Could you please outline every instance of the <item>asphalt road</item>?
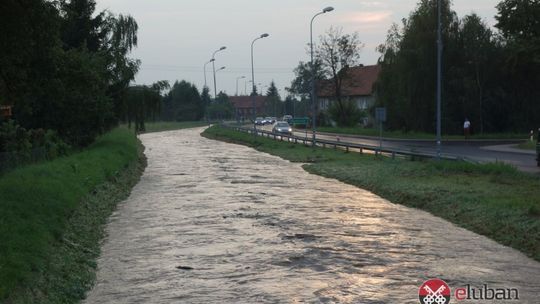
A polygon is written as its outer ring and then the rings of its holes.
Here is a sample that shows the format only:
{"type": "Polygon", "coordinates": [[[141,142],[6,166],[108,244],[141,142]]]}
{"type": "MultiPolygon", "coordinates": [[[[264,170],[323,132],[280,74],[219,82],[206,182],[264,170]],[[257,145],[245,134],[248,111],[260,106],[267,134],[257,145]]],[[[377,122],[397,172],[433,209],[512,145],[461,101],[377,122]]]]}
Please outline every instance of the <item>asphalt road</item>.
{"type": "MultiPolygon", "coordinates": [[[[442,142],[442,153],[446,155],[460,157],[475,161],[484,163],[489,162],[502,162],[510,164],[525,172],[536,173],[540,173],[540,169],[536,163],[534,151],[521,150],[511,148],[511,144],[515,144],[520,141],[510,140],[451,140],[442,142]]],[[[385,138],[382,142],[383,148],[392,148],[404,150],[408,150],[436,155],[436,145],[435,141],[425,140],[414,140],[392,139],[385,138]]],[[[327,140],[337,141],[338,137],[341,142],[346,142],[366,145],[378,147],[380,143],[377,138],[360,136],[326,133],[317,133],[317,138],[327,140]]],[[[305,130],[297,130],[293,132],[295,136],[304,137],[306,134],[305,130]]],[[[271,125],[258,127],[267,131],[271,131],[271,125]]],[[[307,133],[308,139],[312,137],[310,129],[307,133]]]]}

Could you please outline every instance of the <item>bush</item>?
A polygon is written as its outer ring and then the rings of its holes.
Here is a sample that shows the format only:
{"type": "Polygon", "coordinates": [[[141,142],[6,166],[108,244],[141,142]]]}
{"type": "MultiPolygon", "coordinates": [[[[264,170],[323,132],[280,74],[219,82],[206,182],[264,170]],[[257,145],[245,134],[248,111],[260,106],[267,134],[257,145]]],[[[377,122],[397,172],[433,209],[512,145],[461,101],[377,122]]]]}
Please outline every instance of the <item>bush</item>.
{"type": "Polygon", "coordinates": [[[353,127],[357,125],[365,115],[364,111],[360,110],[357,106],[355,102],[351,101],[342,101],[341,103],[342,107],[340,107],[338,101],[332,102],[330,108],[329,106],[328,112],[332,120],[336,122],[339,127],[353,127]]]}
{"type": "Polygon", "coordinates": [[[33,161],[50,160],[62,156],[67,155],[70,149],[69,145],[65,143],[55,131],[41,129],[27,130],[17,124],[12,120],[0,124],[0,172],[4,169],[13,168],[33,161]]]}

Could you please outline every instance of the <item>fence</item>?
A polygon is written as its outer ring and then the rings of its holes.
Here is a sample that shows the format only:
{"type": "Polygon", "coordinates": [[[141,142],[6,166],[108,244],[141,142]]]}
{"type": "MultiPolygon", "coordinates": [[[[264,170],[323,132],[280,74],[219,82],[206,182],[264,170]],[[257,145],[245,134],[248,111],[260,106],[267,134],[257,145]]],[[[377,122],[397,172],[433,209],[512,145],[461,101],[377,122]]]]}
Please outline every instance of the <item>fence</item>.
{"type": "MultiPolygon", "coordinates": [[[[357,152],[362,153],[366,152],[378,155],[383,155],[394,158],[397,157],[405,157],[413,159],[427,159],[436,158],[436,154],[411,150],[400,149],[360,144],[343,141],[336,141],[317,139],[314,145],[325,148],[330,147],[336,149],[342,149],[348,152],[357,152]]],[[[292,135],[275,133],[259,129],[256,129],[256,135],[276,140],[292,142],[296,144],[301,143],[309,146],[313,146],[313,142],[312,139],[307,137],[307,132],[305,137],[303,137],[292,135]]],[[[250,128],[221,124],[222,127],[245,133],[253,134],[254,129],[250,128]]],[[[443,154],[442,154],[440,158],[446,160],[458,160],[471,161],[463,157],[443,154]]]]}

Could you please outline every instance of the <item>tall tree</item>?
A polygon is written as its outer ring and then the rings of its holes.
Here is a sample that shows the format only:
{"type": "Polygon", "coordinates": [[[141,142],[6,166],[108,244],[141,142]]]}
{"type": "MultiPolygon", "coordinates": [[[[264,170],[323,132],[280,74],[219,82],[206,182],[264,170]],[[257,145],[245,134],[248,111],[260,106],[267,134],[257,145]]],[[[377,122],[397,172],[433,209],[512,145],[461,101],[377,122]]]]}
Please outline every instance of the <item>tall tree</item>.
{"type": "Polygon", "coordinates": [[[536,129],[540,124],[540,119],[537,114],[540,110],[538,83],[540,83],[540,0],[504,0],[499,3],[496,27],[501,31],[505,48],[504,74],[506,74],[505,85],[505,90],[513,101],[508,113],[514,127],[523,130],[536,129]]]}
{"type": "MultiPolygon", "coordinates": [[[[431,132],[435,131],[435,92],[436,58],[437,0],[421,0],[416,8],[410,15],[408,19],[404,19],[401,30],[397,25],[393,25],[388,34],[386,43],[378,48],[382,53],[380,60],[382,71],[377,86],[378,104],[387,107],[388,113],[388,126],[393,129],[400,129],[406,131],[413,130],[431,132]]],[[[445,50],[443,61],[443,81],[448,82],[448,73],[457,73],[446,67],[452,67],[455,62],[459,62],[456,58],[458,47],[459,20],[454,12],[450,10],[449,0],[441,0],[443,39],[445,50]]],[[[447,116],[449,103],[447,87],[443,84],[443,122],[447,125],[455,125],[453,119],[447,116]]]]}
{"type": "Polygon", "coordinates": [[[342,96],[342,87],[343,79],[347,76],[349,68],[358,64],[360,57],[360,52],[363,46],[359,39],[359,34],[356,32],[349,34],[343,34],[343,29],[331,27],[324,35],[320,37],[320,44],[316,50],[316,57],[321,63],[322,71],[326,77],[332,82],[332,86],[336,100],[336,113],[338,113],[338,122],[350,121],[351,112],[347,111],[350,107],[347,106],[345,101],[342,96]]]}
{"type": "Polygon", "coordinates": [[[66,49],[86,48],[91,52],[95,52],[99,51],[108,32],[103,27],[105,20],[105,11],[94,16],[96,4],[95,0],[60,0],[60,6],[63,13],[63,18],[61,35],[65,50],[66,49]]]}
{"type": "Polygon", "coordinates": [[[272,80],[269,87],[268,88],[266,94],[267,97],[266,102],[266,113],[269,114],[273,115],[275,117],[280,116],[282,111],[282,106],[281,99],[279,95],[279,93],[274,81],[272,80]]]}

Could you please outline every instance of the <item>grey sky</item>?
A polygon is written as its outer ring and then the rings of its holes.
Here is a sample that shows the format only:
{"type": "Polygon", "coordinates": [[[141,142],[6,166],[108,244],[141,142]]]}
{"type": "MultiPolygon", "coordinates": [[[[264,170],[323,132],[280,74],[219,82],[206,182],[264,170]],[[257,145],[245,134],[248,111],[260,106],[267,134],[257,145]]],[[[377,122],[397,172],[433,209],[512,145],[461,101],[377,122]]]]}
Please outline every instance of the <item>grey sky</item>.
{"type": "MultiPolygon", "coordinates": [[[[376,46],[382,43],[392,22],[398,23],[414,9],[418,0],[210,0],[97,0],[98,10],[108,9],[115,13],[130,14],[135,17],[139,25],[139,46],[131,56],[142,60],[142,67],[136,79],[137,84],[149,84],[159,80],[186,80],[193,83],[200,89],[204,86],[203,64],[211,58],[213,52],[223,45],[228,48],[216,55],[216,69],[224,65],[226,69],[217,73],[217,91],[222,90],[233,96],[236,92],[236,78],[242,76],[251,79],[250,49],[251,41],[263,33],[269,33],[270,37],[256,41],[254,49],[255,82],[267,86],[273,79],[283,97],[285,87],[289,86],[294,75],[292,71],[299,61],[310,60],[305,48],[309,40],[309,22],[312,16],[327,6],[334,6],[334,11],[317,17],[314,24],[314,41],[331,26],[343,27],[345,33],[358,31],[361,40],[365,45],[361,55],[361,64],[375,64],[379,55],[375,50],[376,46]]],[[[454,0],[453,8],[460,18],[471,12],[477,12],[491,27],[495,22],[496,6],[501,0],[454,0]]],[[[212,64],[207,65],[207,81],[213,95],[212,64]]],[[[245,79],[239,79],[239,95],[244,93],[245,79]]]]}

